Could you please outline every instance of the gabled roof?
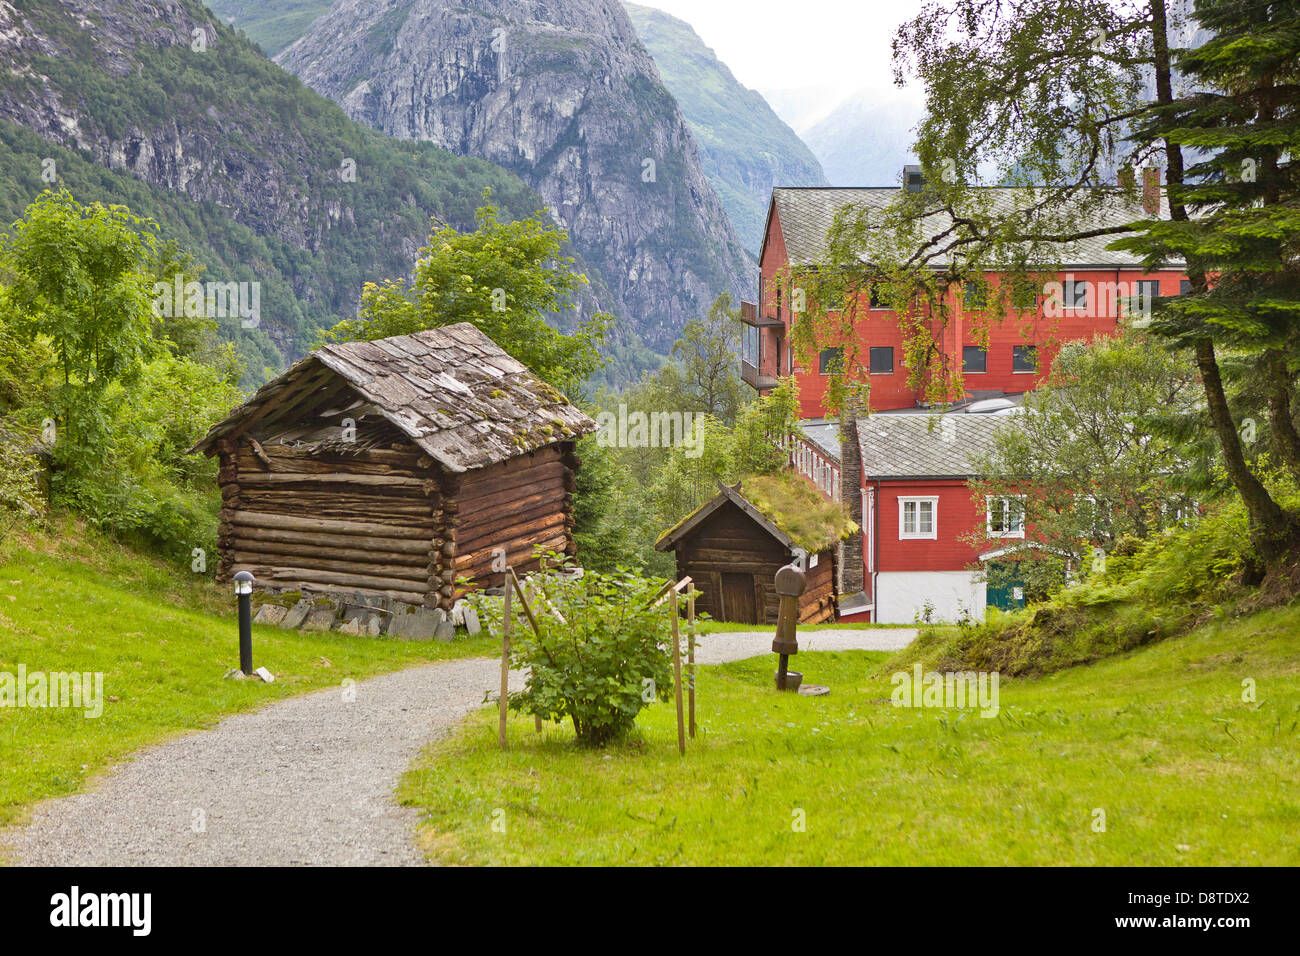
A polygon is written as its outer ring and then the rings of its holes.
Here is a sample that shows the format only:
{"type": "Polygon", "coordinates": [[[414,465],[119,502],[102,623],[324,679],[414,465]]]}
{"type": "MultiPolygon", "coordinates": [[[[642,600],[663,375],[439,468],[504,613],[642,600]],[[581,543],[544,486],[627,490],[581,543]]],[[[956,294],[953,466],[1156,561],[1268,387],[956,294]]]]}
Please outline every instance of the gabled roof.
{"type": "Polygon", "coordinates": [[[741,494],[741,483],[731,487],[719,482],[719,494],[660,535],[654,547],[661,551],[669,550],[728,502],[736,506],[788,550],[800,549],[815,553],[830,547],[852,534],[857,528],[838,502],[827,501],[811,482],[789,471],[744,479],[749,495],[741,494]]]}
{"type": "Polygon", "coordinates": [[[314,352],[271,381],[211,430],[191,451],[211,454],[220,438],[239,433],[245,424],[279,401],[300,405],[303,385],[307,392],[328,387],[331,375],[320,375],[322,368],[331,371],[445,469],[457,473],[493,464],[553,443],[594,431],[596,423],[470,323],[459,324],[377,340],[327,345],[314,352]]]}
{"type": "MultiPolygon", "coordinates": [[[[773,189],[768,214],[769,225],[773,209],[777,212],[789,262],[797,266],[815,264],[823,258],[828,231],[838,210],[848,204],[862,205],[870,209],[881,210],[896,200],[902,191],[900,186],[883,187],[778,187],[773,189]]],[[[1103,235],[1060,246],[1060,263],[1067,267],[1138,267],[1142,258],[1131,252],[1106,249],[1107,244],[1119,236],[1103,235]]],[[[1127,203],[1118,194],[1090,224],[1091,228],[1128,223],[1148,217],[1140,203],[1127,203]]],[[[1030,187],[983,187],[979,193],[989,196],[994,212],[1011,213],[1033,195],[1030,187]]],[[[922,235],[935,235],[949,227],[951,221],[947,216],[936,213],[922,221],[922,235]]],[[[1160,218],[1168,218],[1168,201],[1162,196],[1160,218]]],[[[947,259],[935,259],[935,265],[947,265],[947,259]]]]}
{"type": "Polygon", "coordinates": [[[1015,427],[1019,416],[958,414],[934,415],[911,414],[905,415],[879,414],[856,420],[864,480],[891,479],[964,479],[978,476],[975,459],[993,452],[994,432],[1000,428],[1015,427]]]}

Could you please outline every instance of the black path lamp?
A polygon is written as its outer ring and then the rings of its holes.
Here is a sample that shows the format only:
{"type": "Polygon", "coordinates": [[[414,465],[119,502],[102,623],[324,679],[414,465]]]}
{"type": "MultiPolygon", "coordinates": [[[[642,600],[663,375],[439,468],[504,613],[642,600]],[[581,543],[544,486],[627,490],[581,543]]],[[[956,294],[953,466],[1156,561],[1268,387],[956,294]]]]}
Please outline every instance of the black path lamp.
{"type": "Polygon", "coordinates": [[[253,589],[254,577],[249,571],[239,571],[234,576],[235,595],[237,595],[240,646],[240,671],[247,676],[253,676],[251,617],[251,596],[253,589]]]}

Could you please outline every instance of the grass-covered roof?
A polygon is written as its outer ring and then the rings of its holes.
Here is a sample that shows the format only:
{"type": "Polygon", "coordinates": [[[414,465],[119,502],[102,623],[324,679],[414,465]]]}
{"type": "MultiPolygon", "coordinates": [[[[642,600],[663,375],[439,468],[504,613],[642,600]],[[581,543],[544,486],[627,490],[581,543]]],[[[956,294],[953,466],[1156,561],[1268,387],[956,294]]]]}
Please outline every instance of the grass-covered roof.
{"type": "Polygon", "coordinates": [[[813,553],[825,550],[859,530],[839,502],[827,500],[810,481],[789,470],[770,475],[749,477],[734,487],[722,486],[719,494],[660,535],[655,548],[665,551],[728,500],[759,521],[785,543],[813,553]]]}

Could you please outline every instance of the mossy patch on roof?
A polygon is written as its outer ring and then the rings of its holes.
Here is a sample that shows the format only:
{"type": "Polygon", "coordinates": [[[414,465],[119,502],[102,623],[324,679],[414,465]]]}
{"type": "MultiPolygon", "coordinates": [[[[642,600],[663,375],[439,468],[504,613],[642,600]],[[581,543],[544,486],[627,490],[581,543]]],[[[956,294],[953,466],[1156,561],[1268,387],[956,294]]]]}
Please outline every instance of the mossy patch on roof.
{"type": "Polygon", "coordinates": [[[830,547],[860,530],[848,515],[840,502],[827,500],[812,482],[794,473],[786,471],[770,475],[752,477],[743,480],[739,490],[741,495],[799,547],[811,552],[818,552],[830,547]]]}

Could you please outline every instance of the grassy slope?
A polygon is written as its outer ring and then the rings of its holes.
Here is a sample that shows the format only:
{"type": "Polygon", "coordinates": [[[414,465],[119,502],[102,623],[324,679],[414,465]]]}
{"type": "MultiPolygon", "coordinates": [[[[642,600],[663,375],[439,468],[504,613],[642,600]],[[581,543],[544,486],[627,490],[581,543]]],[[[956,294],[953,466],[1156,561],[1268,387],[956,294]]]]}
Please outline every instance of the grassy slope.
{"type": "Polygon", "coordinates": [[[305,33],[310,24],[330,8],[332,0],[210,0],[207,5],[225,21],[242,30],[265,51],[268,57],[273,57],[305,33]]]}
{"type": "Polygon", "coordinates": [[[17,821],[30,801],[79,791],[98,772],[141,747],[181,732],[209,726],[222,716],[311,689],[341,686],[341,681],[441,658],[493,653],[486,637],[449,643],[416,643],[291,632],[260,626],[254,628],[255,664],[267,667],[277,678],[274,684],[222,680],[225,669],[238,663],[238,642],[232,597],[227,589],[145,557],[83,531],[83,541],[65,537],[54,544],[25,540],[0,542],[0,671],[14,673],[21,662],[28,670],[104,672],[104,715],[87,720],[78,709],[0,709],[0,826],[17,821]]]}
{"type": "Polygon", "coordinates": [[[770,659],[701,669],[700,734],[683,760],[676,754],[671,707],[657,705],[641,716],[642,740],[603,753],[576,751],[566,727],[537,736],[525,719],[512,721],[510,752],[498,751],[492,712],[473,717],[459,734],[432,747],[403,782],[403,800],[424,810],[423,838],[432,855],[447,862],[510,864],[968,864],[1235,865],[1300,863],[1294,835],[1300,825],[1300,606],[1209,625],[1189,635],[1046,677],[1003,682],[1000,716],[891,707],[887,654],[825,653],[799,656],[807,680],[832,685],[832,695],[819,699],[780,696],[770,689],[770,659]],[[1244,678],[1255,680],[1258,704],[1241,701],[1244,678]],[[796,809],[806,812],[806,833],[792,832],[796,809]],[[490,827],[495,809],[504,809],[505,834],[490,827]],[[1106,811],[1106,832],[1092,830],[1096,808],[1106,811]]]}

